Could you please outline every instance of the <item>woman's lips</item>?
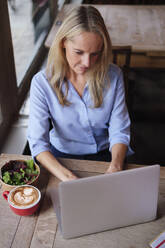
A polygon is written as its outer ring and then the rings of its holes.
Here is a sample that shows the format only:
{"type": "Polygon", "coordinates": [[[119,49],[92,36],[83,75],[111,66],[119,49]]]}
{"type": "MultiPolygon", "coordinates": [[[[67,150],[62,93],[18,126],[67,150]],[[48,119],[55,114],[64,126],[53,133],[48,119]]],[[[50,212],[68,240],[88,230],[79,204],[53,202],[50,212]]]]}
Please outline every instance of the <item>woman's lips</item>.
{"type": "Polygon", "coordinates": [[[83,71],[87,71],[89,69],[86,67],[80,67],[80,70],[83,71]]]}

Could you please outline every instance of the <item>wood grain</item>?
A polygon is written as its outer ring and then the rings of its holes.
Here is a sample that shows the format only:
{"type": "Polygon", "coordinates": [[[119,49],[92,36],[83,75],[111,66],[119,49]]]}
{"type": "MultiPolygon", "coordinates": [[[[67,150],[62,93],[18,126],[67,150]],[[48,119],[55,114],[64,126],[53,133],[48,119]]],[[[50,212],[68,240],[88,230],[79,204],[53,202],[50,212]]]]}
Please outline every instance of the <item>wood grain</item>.
{"type": "MultiPolygon", "coordinates": [[[[31,216],[25,216],[21,217],[19,225],[16,231],[12,246],[10,247],[15,248],[26,248],[30,247],[31,241],[34,234],[34,232],[38,218],[40,215],[40,208],[36,213],[31,216]],[[22,247],[22,238],[19,237],[23,237],[24,243],[22,247]]],[[[47,184],[49,179],[49,174],[46,170],[42,168],[41,170],[41,174],[37,183],[36,186],[41,192],[41,206],[43,205],[46,189],[47,184]]]]}
{"type": "MultiPolygon", "coordinates": [[[[49,174],[45,169],[41,168],[41,174],[37,186],[42,192],[41,208],[32,216],[21,217],[14,214],[10,209],[7,202],[0,195],[0,241],[1,239],[0,247],[11,248],[52,248],[50,247],[59,248],[71,248],[84,247],[107,248],[111,247],[116,248],[120,247],[125,248],[143,248],[141,247],[149,248],[149,242],[161,232],[164,230],[165,216],[165,167],[161,167],[160,185],[159,190],[158,218],[154,221],[142,224],[127,227],[85,236],[78,238],[67,240],[63,239],[58,228],[56,216],[49,196],[49,190],[53,187],[58,187],[59,181],[57,178],[49,174]]],[[[93,176],[102,173],[104,173],[107,168],[109,163],[105,162],[88,161],[67,159],[59,159],[62,164],[75,171],[79,177],[93,176]]],[[[14,159],[28,159],[32,157],[28,156],[10,154],[2,154],[0,157],[0,167],[7,161],[14,159]]],[[[124,166],[128,169],[140,167],[138,166],[140,165],[131,164],[124,166]]]]}
{"type": "MultiPolygon", "coordinates": [[[[130,67],[135,68],[165,68],[165,61],[164,63],[165,55],[165,34],[164,30],[165,22],[165,6],[141,5],[143,6],[133,5],[102,5],[96,4],[95,7],[99,10],[103,17],[111,38],[113,46],[132,46],[132,53],[131,58],[130,67]]],[[[48,49],[52,45],[53,41],[62,21],[66,17],[68,12],[76,5],[72,4],[65,4],[57,16],[46,40],[45,45],[48,49]]],[[[120,55],[120,61],[119,66],[123,65],[123,57],[124,56],[120,55]]]]}
{"type": "Polygon", "coordinates": [[[49,189],[53,187],[53,188],[58,186],[59,180],[53,176],[51,176],[47,187],[47,191],[44,198],[44,202],[41,209],[40,214],[37,220],[36,226],[31,244],[31,248],[41,247],[44,248],[51,248],[53,245],[56,234],[57,226],[57,222],[56,215],[54,211],[50,197],[48,193],[49,189]]]}
{"type": "MultiPolygon", "coordinates": [[[[100,5],[96,4],[98,5],[94,5],[100,12],[104,19],[106,25],[108,29],[113,45],[125,46],[126,45],[131,45],[133,52],[161,51],[165,51],[165,34],[164,30],[165,20],[165,6],[154,6],[146,5],[142,6],[132,5],[100,5]]],[[[45,44],[48,47],[50,47],[57,31],[60,25],[58,25],[65,17],[70,10],[76,5],[72,4],[65,4],[61,11],[59,13],[49,34],[45,44]]]]}
{"type": "Polygon", "coordinates": [[[14,214],[11,210],[9,206],[7,201],[3,199],[2,195],[2,191],[0,191],[0,247],[2,247],[6,248],[11,247],[13,240],[15,236],[15,233],[19,225],[19,224],[21,217],[14,214]]]}
{"type": "MultiPolygon", "coordinates": [[[[74,171],[94,172],[97,173],[104,173],[107,169],[109,165],[109,163],[107,162],[95,161],[83,160],[69,159],[61,158],[57,158],[59,161],[61,163],[67,168],[74,171]]],[[[19,159],[31,159],[31,156],[24,155],[10,154],[1,154],[0,157],[0,169],[4,164],[4,163],[10,160],[19,159]]],[[[125,164],[124,167],[124,169],[131,169],[141,167],[146,165],[129,164],[125,164]]],[[[161,166],[160,171],[160,178],[165,178],[165,167],[161,166]]]]}

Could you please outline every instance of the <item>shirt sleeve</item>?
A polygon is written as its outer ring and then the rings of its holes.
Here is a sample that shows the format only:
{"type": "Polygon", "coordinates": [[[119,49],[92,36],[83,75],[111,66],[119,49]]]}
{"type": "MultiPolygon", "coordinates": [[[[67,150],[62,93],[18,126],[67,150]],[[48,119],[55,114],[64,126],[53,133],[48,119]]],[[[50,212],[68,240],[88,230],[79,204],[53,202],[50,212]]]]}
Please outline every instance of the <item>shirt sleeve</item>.
{"type": "Polygon", "coordinates": [[[112,109],[109,125],[109,132],[110,152],[111,150],[113,145],[120,143],[124,144],[128,146],[128,150],[127,155],[129,155],[133,153],[129,145],[130,141],[130,120],[125,101],[125,90],[124,88],[123,75],[121,70],[120,73],[118,77],[116,85],[114,101],[113,106],[113,111],[112,109]]]}
{"type": "Polygon", "coordinates": [[[28,130],[28,139],[31,152],[33,157],[44,151],[50,151],[49,132],[49,121],[50,115],[48,107],[46,100],[45,95],[43,84],[43,80],[42,75],[39,73],[33,77],[30,90],[30,112],[28,130]]]}

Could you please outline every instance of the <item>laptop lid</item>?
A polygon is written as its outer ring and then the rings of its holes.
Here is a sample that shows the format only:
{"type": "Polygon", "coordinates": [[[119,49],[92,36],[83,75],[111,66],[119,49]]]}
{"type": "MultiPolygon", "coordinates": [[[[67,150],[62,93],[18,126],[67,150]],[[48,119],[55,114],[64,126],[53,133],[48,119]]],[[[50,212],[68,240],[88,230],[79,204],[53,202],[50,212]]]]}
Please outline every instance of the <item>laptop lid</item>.
{"type": "Polygon", "coordinates": [[[153,165],[119,172],[115,173],[96,176],[70,181],[60,183],[58,188],[60,211],[60,222],[62,234],[64,238],[71,238],[83,235],[126,226],[150,221],[156,219],[158,194],[160,171],[160,165],[153,165]]]}

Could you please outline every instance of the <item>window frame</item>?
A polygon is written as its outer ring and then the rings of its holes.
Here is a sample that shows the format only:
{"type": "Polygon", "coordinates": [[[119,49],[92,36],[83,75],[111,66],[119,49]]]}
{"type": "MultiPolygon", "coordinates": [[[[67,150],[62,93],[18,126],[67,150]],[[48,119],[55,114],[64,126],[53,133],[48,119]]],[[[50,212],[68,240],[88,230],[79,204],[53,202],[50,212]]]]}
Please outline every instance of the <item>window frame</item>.
{"type": "MultiPolygon", "coordinates": [[[[7,0],[0,0],[0,23],[1,21],[0,30],[0,66],[1,70],[0,93],[0,105],[2,116],[2,121],[0,124],[0,151],[2,147],[7,136],[14,121],[18,118],[19,111],[26,97],[30,87],[31,80],[33,76],[39,69],[47,55],[48,51],[44,45],[46,37],[41,44],[34,57],[20,84],[18,88],[17,82],[15,66],[13,48],[11,32],[10,25],[9,14],[7,0]]],[[[57,13],[57,1],[53,0],[49,0],[50,10],[50,18],[52,24],[54,20],[57,13]]],[[[48,35],[51,25],[47,32],[48,35]]]]}

